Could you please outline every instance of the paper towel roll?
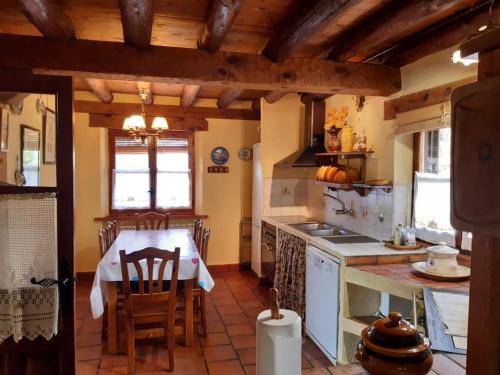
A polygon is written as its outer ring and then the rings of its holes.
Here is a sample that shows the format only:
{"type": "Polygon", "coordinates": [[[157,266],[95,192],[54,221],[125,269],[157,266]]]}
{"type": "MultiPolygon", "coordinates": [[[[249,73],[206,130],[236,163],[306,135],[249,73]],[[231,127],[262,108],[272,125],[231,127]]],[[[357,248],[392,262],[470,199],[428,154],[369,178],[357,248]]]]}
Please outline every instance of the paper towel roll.
{"type": "Polygon", "coordinates": [[[258,315],[256,327],[257,331],[256,339],[257,343],[256,354],[256,375],[301,375],[301,359],[302,343],[301,334],[302,328],[301,319],[295,312],[290,310],[280,309],[280,313],[284,318],[277,320],[271,319],[271,310],[265,310],[258,315]]]}

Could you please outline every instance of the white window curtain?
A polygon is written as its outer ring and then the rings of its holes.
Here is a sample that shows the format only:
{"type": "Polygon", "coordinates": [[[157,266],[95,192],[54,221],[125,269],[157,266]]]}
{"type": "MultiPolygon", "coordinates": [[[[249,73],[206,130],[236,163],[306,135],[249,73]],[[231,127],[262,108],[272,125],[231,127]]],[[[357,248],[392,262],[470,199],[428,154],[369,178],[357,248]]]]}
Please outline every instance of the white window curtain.
{"type": "Polygon", "coordinates": [[[449,127],[450,125],[450,110],[451,106],[450,102],[446,102],[429,106],[418,109],[397,114],[396,117],[394,133],[396,135],[409,134],[426,131],[435,130],[442,128],[449,127]]]}
{"type": "Polygon", "coordinates": [[[455,232],[450,223],[450,178],[446,176],[441,176],[434,174],[429,174],[416,172],[415,176],[414,197],[414,225],[416,229],[416,236],[425,241],[432,243],[446,242],[449,246],[455,246],[455,232]]]}
{"type": "Polygon", "coordinates": [[[49,339],[57,333],[58,322],[59,300],[57,285],[45,288],[31,283],[32,276],[38,280],[46,278],[58,279],[57,264],[57,231],[56,226],[57,216],[56,212],[57,202],[54,194],[9,194],[0,196],[0,343],[11,336],[16,343],[24,337],[32,340],[39,336],[49,339]]]}

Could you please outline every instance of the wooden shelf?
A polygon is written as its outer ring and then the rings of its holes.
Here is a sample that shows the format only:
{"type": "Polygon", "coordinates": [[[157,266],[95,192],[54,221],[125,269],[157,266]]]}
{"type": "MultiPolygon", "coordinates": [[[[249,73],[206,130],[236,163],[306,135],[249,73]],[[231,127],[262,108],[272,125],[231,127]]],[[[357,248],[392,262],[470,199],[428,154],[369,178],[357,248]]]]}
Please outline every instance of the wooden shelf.
{"type": "Polygon", "coordinates": [[[362,159],[366,158],[367,155],[372,154],[375,152],[373,151],[354,151],[352,152],[335,152],[319,153],[315,153],[316,157],[339,157],[342,159],[362,159]]]}
{"type": "Polygon", "coordinates": [[[330,190],[334,191],[341,190],[348,191],[355,190],[360,196],[364,196],[368,195],[371,191],[376,190],[382,190],[387,193],[390,193],[393,189],[393,185],[385,185],[379,186],[366,184],[366,183],[361,181],[347,184],[343,184],[335,183],[320,181],[315,182],[320,185],[325,186],[330,190]]]}

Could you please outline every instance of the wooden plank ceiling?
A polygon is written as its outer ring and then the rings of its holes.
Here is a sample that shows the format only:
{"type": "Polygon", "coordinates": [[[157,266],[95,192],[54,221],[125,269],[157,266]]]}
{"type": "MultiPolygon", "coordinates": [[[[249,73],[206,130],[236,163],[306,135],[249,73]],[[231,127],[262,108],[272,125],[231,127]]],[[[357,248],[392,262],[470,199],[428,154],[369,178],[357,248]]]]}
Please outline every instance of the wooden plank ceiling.
{"type": "MultiPolygon", "coordinates": [[[[387,65],[398,68],[439,50],[453,46],[477,31],[478,27],[491,21],[488,12],[490,0],[319,0],[311,1],[289,0],[84,0],[4,0],[0,2],[0,33],[64,40],[73,39],[123,43],[141,50],[152,50],[151,46],[203,49],[211,53],[215,62],[221,53],[240,53],[265,56],[267,60],[292,71],[279,84],[259,85],[247,83],[226,87],[210,79],[195,80],[183,76],[169,77],[158,74],[161,79],[151,80],[132,80],[120,79],[119,73],[99,76],[73,73],[79,69],[67,68],[74,76],[74,90],[90,90],[104,103],[113,102],[113,93],[144,93],[148,105],[154,104],[154,95],[179,97],[182,107],[193,106],[198,98],[217,99],[219,108],[226,108],[235,100],[253,101],[252,109],[258,109],[261,96],[271,103],[277,101],[288,92],[299,92],[307,98],[323,98],[336,92],[366,93],[358,85],[364,81],[351,79],[354,74],[366,74],[370,79],[379,72],[387,77],[388,85],[377,82],[366,92],[387,95],[397,91],[399,82],[387,65]],[[305,85],[308,90],[300,90],[300,84],[290,85],[291,89],[287,90],[287,81],[299,76],[306,81],[316,73],[318,81],[336,78],[335,74],[343,78],[341,83],[326,92],[324,87],[315,92],[305,85]],[[304,72],[301,66],[326,68],[324,72],[304,72]],[[363,70],[360,65],[380,65],[380,70],[363,70]],[[317,63],[325,60],[333,60],[323,65],[317,63]]],[[[499,19],[499,5],[494,5],[492,16],[495,21],[499,19]]],[[[255,60],[255,69],[273,67],[255,60]]],[[[231,59],[230,55],[225,54],[222,59],[231,59]]],[[[162,51],[164,56],[171,50],[162,51]]],[[[52,66],[43,68],[57,70],[52,66]]]]}

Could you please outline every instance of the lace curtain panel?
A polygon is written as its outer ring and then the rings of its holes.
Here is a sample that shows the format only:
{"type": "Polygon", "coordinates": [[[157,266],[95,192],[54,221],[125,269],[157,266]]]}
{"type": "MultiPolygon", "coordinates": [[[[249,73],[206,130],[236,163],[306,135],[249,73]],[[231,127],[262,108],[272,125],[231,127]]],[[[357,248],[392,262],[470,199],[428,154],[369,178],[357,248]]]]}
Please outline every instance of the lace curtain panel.
{"type": "Polygon", "coordinates": [[[57,334],[59,302],[58,290],[57,285],[47,288],[31,284],[31,278],[35,277],[38,281],[45,278],[57,279],[57,245],[56,212],[57,202],[54,194],[15,194],[0,195],[0,333],[0,343],[12,336],[16,343],[24,337],[32,340],[39,336],[43,337],[48,340],[57,334]]]}
{"type": "Polygon", "coordinates": [[[305,307],[305,279],[306,257],[306,242],[299,238],[283,231],[278,230],[278,246],[276,258],[276,269],[274,283],[274,287],[278,289],[278,300],[282,308],[293,310],[304,319],[305,307]]]}

